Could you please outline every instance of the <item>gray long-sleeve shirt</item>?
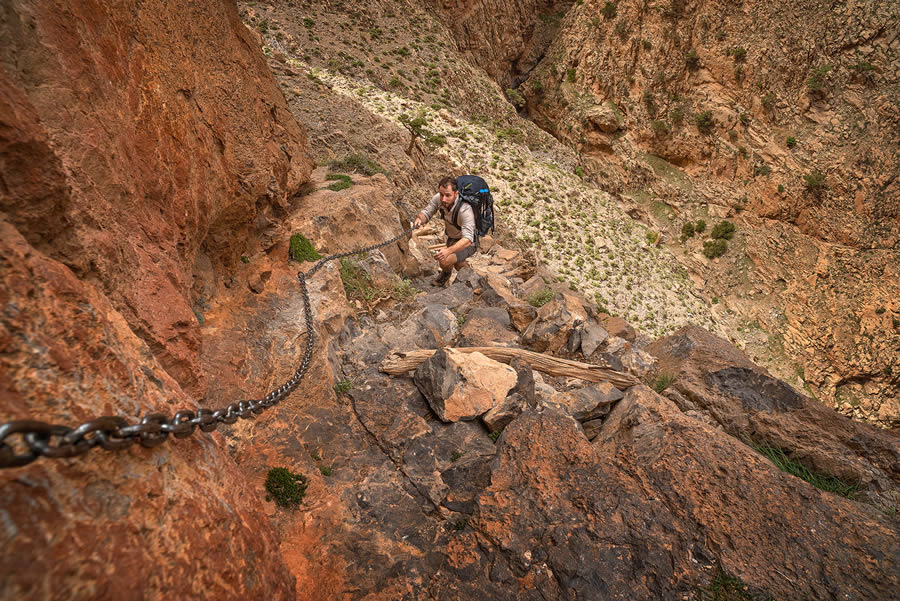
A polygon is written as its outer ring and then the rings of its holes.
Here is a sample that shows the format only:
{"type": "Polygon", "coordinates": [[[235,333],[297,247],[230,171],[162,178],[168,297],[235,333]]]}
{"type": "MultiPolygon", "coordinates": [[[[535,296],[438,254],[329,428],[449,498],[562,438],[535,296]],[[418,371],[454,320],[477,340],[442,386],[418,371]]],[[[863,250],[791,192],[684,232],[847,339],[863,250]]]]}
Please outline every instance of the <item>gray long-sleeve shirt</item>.
{"type": "MultiPolygon", "coordinates": [[[[445,231],[448,238],[454,239],[467,238],[474,246],[475,242],[475,219],[473,209],[468,203],[463,202],[458,198],[450,210],[445,211],[444,217],[445,231]],[[452,221],[454,212],[460,204],[458,217],[459,227],[452,221]]],[[[440,195],[438,192],[432,198],[422,212],[428,221],[441,208],[440,195]]]]}

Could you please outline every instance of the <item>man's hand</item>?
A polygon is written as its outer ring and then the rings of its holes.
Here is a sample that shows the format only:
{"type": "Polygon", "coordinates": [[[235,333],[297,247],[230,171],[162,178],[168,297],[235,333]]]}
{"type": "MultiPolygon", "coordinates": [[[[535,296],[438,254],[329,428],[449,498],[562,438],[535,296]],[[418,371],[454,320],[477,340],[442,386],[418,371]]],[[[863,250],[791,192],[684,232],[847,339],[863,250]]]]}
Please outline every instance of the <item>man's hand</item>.
{"type": "Polygon", "coordinates": [[[413,223],[413,227],[417,229],[417,228],[421,227],[424,223],[424,221],[421,214],[417,215],[413,223]]]}
{"type": "Polygon", "coordinates": [[[442,262],[446,260],[453,252],[449,247],[445,247],[440,250],[435,254],[435,258],[438,262],[442,262]]]}

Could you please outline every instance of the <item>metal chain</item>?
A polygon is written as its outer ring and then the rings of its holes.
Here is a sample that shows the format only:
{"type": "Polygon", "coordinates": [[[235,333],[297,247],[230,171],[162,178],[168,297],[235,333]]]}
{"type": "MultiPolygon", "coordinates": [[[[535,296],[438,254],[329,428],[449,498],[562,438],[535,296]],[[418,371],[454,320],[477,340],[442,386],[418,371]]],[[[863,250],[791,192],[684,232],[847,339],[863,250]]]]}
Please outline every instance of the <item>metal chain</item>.
{"type": "MultiPolygon", "coordinates": [[[[145,447],[153,447],[165,442],[170,434],[177,438],[185,438],[193,434],[198,426],[202,432],[211,432],[221,424],[232,424],[240,418],[247,419],[282,401],[299,386],[311,363],[314,340],[313,319],[306,278],[311,277],[329,261],[369,252],[391,245],[412,232],[414,228],[410,227],[389,240],[360,249],[321,257],[309,271],[298,273],[307,330],[306,348],[302,362],[291,378],[261,399],[237,401],[217,410],[204,409],[178,411],[171,419],[160,413],[148,414],[139,423],[131,424],[124,418],[116,416],[101,416],[74,428],[32,420],[16,420],[0,425],[0,469],[27,465],[40,457],[59,458],[81,455],[98,446],[110,451],[120,450],[138,443],[145,447]],[[27,449],[19,454],[5,439],[19,436],[19,446],[27,449]]],[[[409,216],[405,206],[401,204],[400,208],[409,216]]]]}

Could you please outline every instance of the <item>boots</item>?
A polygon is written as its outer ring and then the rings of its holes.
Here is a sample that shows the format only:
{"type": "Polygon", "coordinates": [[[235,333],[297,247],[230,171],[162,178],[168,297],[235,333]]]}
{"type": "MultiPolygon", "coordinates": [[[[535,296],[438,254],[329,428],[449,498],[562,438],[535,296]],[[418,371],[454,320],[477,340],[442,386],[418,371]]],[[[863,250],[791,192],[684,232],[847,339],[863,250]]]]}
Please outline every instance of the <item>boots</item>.
{"type": "Polygon", "coordinates": [[[444,286],[449,280],[452,274],[452,270],[448,271],[443,271],[432,281],[433,285],[438,286],[444,286]]]}

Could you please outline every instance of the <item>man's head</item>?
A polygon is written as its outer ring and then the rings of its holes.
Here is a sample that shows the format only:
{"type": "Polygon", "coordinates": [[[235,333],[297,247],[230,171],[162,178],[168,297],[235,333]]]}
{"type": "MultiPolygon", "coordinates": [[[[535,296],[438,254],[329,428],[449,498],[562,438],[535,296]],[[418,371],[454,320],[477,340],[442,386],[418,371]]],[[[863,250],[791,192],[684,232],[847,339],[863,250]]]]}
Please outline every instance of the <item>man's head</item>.
{"type": "Polygon", "coordinates": [[[439,188],[440,200],[445,209],[451,208],[456,201],[458,194],[458,186],[455,178],[445,177],[439,181],[439,188]]]}

